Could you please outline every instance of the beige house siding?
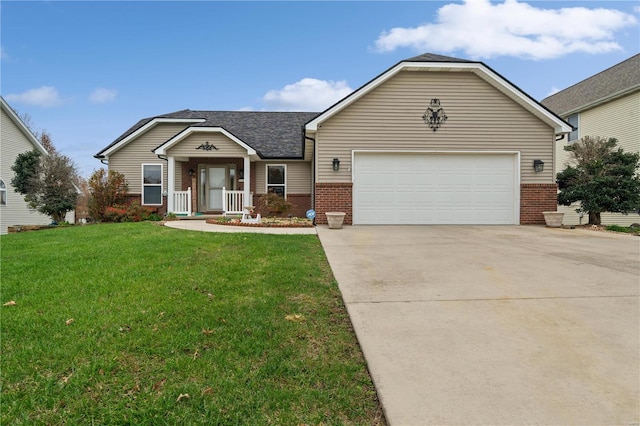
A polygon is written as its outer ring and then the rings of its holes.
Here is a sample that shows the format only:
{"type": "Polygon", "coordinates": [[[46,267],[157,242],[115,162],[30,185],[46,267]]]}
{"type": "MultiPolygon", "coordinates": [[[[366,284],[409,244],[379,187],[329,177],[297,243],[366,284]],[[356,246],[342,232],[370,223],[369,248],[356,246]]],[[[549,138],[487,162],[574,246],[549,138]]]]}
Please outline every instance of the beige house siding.
{"type": "Polygon", "coordinates": [[[151,151],[178,133],[186,127],[186,124],[160,123],[155,126],[133,141],[122,147],[109,157],[109,169],[117,171],[124,174],[129,186],[129,190],[130,194],[141,194],[142,164],[162,164],[163,168],[163,191],[167,190],[167,162],[159,158],[151,151]]]}
{"type": "Polygon", "coordinates": [[[269,160],[267,161],[261,161],[256,163],[256,194],[266,194],[266,175],[267,165],[286,165],[286,194],[311,194],[311,163],[306,161],[287,161],[269,160]]]}
{"type": "Polygon", "coordinates": [[[443,151],[521,151],[521,183],[553,183],[553,153],[554,130],[486,82],[470,72],[444,72],[402,71],[320,125],[316,134],[317,146],[317,182],[351,182],[352,150],[443,151]],[[448,117],[446,123],[434,133],[424,122],[422,117],[432,98],[438,98],[448,117]],[[533,159],[542,159],[546,164],[544,173],[535,173],[533,169],[533,159]],[[332,160],[335,156],[340,159],[340,172],[332,171],[332,160]]]}
{"type": "Polygon", "coordinates": [[[182,140],[176,145],[167,150],[167,154],[178,157],[224,157],[228,158],[233,157],[242,157],[247,155],[247,150],[221,133],[194,133],[182,140]],[[214,146],[219,149],[209,151],[195,149],[199,146],[208,143],[214,146]]]}
{"type": "Polygon", "coordinates": [[[6,234],[8,226],[21,225],[43,225],[51,223],[51,217],[41,214],[34,210],[29,209],[23,195],[16,192],[11,184],[14,174],[11,168],[15,162],[16,158],[19,154],[33,150],[34,146],[30,142],[16,125],[2,109],[1,123],[0,166],[0,178],[4,181],[6,188],[7,204],[0,207],[0,234],[6,234]]]}
{"type": "MultiPolygon", "coordinates": [[[[618,141],[618,146],[623,148],[625,152],[640,152],[640,98],[640,91],[631,94],[597,106],[579,113],[578,137],[590,136],[615,137],[618,141]]],[[[623,226],[627,226],[633,223],[640,223],[640,215],[636,214],[625,215],[614,213],[602,213],[601,218],[603,224],[617,224],[623,226]]],[[[572,225],[589,222],[586,216],[580,222],[580,216],[575,211],[579,204],[567,207],[559,205],[558,210],[565,213],[563,224],[572,225]]],[[[556,150],[556,155],[558,159],[556,174],[567,167],[571,154],[563,149],[567,144],[567,138],[557,143],[556,150]]]]}
{"type": "MultiPolygon", "coordinates": [[[[29,208],[22,194],[17,193],[11,183],[15,173],[11,168],[19,154],[33,150],[35,146],[2,108],[0,127],[0,178],[4,181],[6,188],[7,205],[0,205],[0,234],[7,234],[9,226],[22,225],[42,225],[51,224],[52,218],[29,208]]],[[[67,212],[65,220],[71,223],[75,222],[75,211],[67,212]]]]}

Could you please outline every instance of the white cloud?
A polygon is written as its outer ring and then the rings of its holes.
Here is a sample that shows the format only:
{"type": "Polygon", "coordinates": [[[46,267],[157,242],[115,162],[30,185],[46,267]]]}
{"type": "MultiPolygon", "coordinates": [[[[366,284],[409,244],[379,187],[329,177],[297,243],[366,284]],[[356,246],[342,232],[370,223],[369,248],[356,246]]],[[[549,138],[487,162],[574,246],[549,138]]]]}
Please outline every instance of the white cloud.
{"type": "Polygon", "coordinates": [[[263,101],[267,104],[270,109],[293,111],[322,111],[349,94],[353,91],[345,81],[327,81],[310,78],[304,78],[297,82],[286,86],[282,89],[278,90],[271,90],[263,97],[263,101]]]}
{"type": "Polygon", "coordinates": [[[101,88],[97,88],[89,95],[89,100],[94,103],[106,103],[114,101],[117,95],[117,90],[111,89],[101,88]]]}
{"type": "Polygon", "coordinates": [[[22,104],[46,107],[51,107],[59,105],[62,103],[60,96],[56,88],[51,86],[42,86],[42,87],[31,89],[19,94],[7,94],[5,97],[8,101],[22,104]]]}
{"type": "Polygon", "coordinates": [[[543,9],[513,0],[493,4],[488,0],[464,0],[463,4],[448,4],[438,10],[436,23],[428,23],[412,28],[397,27],[382,33],[375,42],[376,49],[381,52],[392,51],[401,47],[410,47],[421,52],[431,51],[441,53],[460,51],[475,59],[503,56],[512,56],[531,59],[551,59],[575,52],[602,53],[622,49],[613,36],[615,31],[637,24],[637,19],[633,16],[614,9],[573,7],[557,9],[543,9]]]}

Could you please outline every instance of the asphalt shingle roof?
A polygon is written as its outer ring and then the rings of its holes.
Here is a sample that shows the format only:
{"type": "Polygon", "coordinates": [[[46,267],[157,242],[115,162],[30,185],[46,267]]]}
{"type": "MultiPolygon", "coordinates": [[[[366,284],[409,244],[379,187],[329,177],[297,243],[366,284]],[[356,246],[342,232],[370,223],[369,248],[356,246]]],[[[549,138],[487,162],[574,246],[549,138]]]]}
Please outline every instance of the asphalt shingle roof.
{"type": "Polygon", "coordinates": [[[98,157],[104,152],[151,121],[157,118],[203,119],[207,120],[190,126],[194,128],[203,127],[219,127],[223,128],[256,150],[262,158],[302,158],[304,142],[303,127],[305,123],[316,117],[320,113],[314,112],[264,112],[242,111],[193,111],[188,109],[143,119],[126,131],[96,156],[98,157]]]}
{"type": "Polygon", "coordinates": [[[565,116],[569,113],[577,112],[581,110],[585,107],[607,99],[635,88],[640,88],[640,53],[630,58],[582,81],[542,100],[541,103],[545,106],[561,116],[565,116]]]}
{"type": "Polygon", "coordinates": [[[452,57],[430,53],[426,53],[410,58],[406,59],[401,62],[453,62],[470,63],[474,62],[469,60],[458,58],[452,57]]]}

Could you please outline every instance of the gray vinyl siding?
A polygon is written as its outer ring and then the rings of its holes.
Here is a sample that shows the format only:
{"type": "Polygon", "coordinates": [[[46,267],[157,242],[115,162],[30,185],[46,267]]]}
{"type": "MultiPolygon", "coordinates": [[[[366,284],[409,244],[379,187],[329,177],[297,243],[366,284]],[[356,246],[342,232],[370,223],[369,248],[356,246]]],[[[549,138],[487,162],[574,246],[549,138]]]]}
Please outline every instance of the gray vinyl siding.
{"type": "MultiPolygon", "coordinates": [[[[618,145],[626,152],[640,152],[640,99],[640,91],[631,94],[597,106],[579,113],[579,137],[589,136],[614,137],[618,140],[618,145]]],[[[626,215],[613,213],[602,213],[601,218],[603,224],[615,224],[623,226],[627,226],[633,223],[640,223],[640,215],[634,213],[626,215]]],[[[585,224],[589,219],[585,216],[580,223],[580,217],[575,211],[578,205],[567,207],[559,206],[558,210],[565,212],[563,223],[568,225],[585,224]]],[[[562,171],[569,164],[570,156],[569,152],[563,150],[566,144],[566,139],[556,145],[556,149],[558,161],[556,173],[562,171]]]]}
{"type": "Polygon", "coordinates": [[[442,72],[402,71],[320,125],[316,134],[317,164],[317,182],[351,182],[351,150],[444,151],[519,151],[521,155],[521,183],[553,183],[554,130],[486,82],[470,72],[442,72]],[[448,118],[445,124],[435,132],[424,123],[422,117],[432,98],[438,98],[448,118]],[[534,158],[545,161],[545,172],[535,174],[533,166],[534,158]],[[332,171],[332,158],[340,158],[340,172],[332,171]]]}
{"type": "MultiPolygon", "coordinates": [[[[45,225],[51,223],[51,218],[47,216],[29,208],[22,194],[17,193],[11,183],[15,173],[11,169],[18,155],[33,150],[34,146],[3,109],[1,114],[0,149],[0,177],[4,182],[6,186],[7,205],[0,205],[0,234],[6,234],[8,226],[23,225],[45,225]]],[[[74,216],[71,211],[66,218],[67,221],[74,222],[74,216]]]]}
{"type": "Polygon", "coordinates": [[[219,133],[194,133],[179,142],[178,144],[167,150],[168,155],[180,157],[205,157],[209,158],[214,157],[243,157],[247,155],[247,150],[233,141],[223,134],[219,133]],[[207,142],[219,149],[213,149],[209,151],[195,148],[207,142]]]}
{"type": "Polygon", "coordinates": [[[129,186],[129,193],[134,194],[141,194],[142,164],[163,164],[163,191],[167,189],[167,162],[159,158],[151,151],[178,133],[187,126],[184,124],[160,123],[142,135],[121,148],[109,157],[109,170],[114,170],[124,174],[129,186]]]}
{"type": "Polygon", "coordinates": [[[271,160],[267,162],[256,162],[256,194],[262,194],[266,193],[266,165],[286,164],[286,194],[311,194],[311,163],[304,161],[285,161],[271,160]]]}

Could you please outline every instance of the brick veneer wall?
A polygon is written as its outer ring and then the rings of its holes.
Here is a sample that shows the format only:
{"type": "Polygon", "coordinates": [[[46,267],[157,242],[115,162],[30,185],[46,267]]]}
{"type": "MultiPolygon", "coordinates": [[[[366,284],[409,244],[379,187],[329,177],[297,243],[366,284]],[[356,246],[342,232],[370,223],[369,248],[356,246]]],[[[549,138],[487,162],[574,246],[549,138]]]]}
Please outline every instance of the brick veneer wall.
{"type": "Polygon", "coordinates": [[[343,224],[352,224],[353,219],[352,210],[352,183],[316,183],[315,188],[315,199],[316,223],[321,224],[327,224],[325,213],[333,211],[342,212],[346,213],[343,224]]]}
{"type": "Polygon", "coordinates": [[[557,211],[557,184],[521,184],[521,188],[520,195],[521,199],[520,204],[520,224],[545,224],[544,216],[542,214],[543,211],[557,211]]]}

